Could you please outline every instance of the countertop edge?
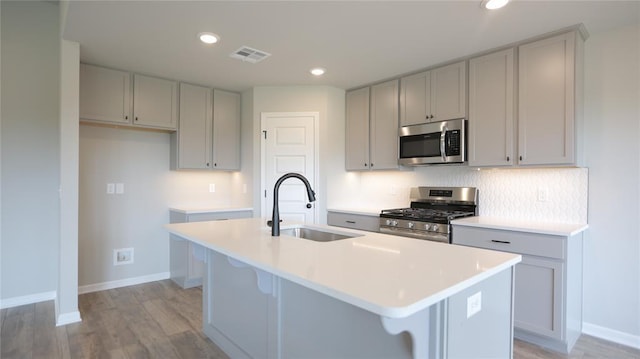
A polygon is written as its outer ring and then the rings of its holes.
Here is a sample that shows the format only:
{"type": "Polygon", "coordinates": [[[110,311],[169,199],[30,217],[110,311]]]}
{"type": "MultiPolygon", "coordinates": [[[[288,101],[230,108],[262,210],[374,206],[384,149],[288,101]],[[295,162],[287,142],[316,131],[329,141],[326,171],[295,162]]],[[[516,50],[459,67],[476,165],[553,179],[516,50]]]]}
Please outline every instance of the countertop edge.
{"type": "Polygon", "coordinates": [[[192,214],[215,213],[239,212],[247,211],[253,211],[253,208],[226,208],[222,207],[212,208],[199,208],[177,207],[169,207],[169,211],[181,213],[186,214],[192,214]]]}
{"type": "Polygon", "coordinates": [[[328,207],[327,212],[331,212],[348,214],[359,215],[375,217],[379,217],[381,211],[377,211],[362,209],[345,209],[333,208],[329,208],[328,207]]]}
{"type": "Polygon", "coordinates": [[[572,237],[588,229],[589,224],[571,223],[545,222],[527,221],[521,220],[503,219],[495,217],[485,217],[480,216],[476,217],[470,217],[453,220],[450,224],[470,227],[505,230],[523,232],[561,236],[572,237]]]}

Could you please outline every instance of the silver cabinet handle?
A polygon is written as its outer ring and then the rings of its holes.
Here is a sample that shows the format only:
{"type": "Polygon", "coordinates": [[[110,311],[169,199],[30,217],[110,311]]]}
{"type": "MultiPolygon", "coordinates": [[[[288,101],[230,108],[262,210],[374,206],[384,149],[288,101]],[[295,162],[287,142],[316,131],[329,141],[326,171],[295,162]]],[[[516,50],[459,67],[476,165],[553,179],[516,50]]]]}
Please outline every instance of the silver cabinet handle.
{"type": "Polygon", "coordinates": [[[492,240],[491,241],[491,242],[503,244],[510,244],[512,243],[508,241],[492,240]]]}
{"type": "Polygon", "coordinates": [[[344,222],[351,224],[356,224],[356,222],[354,221],[347,220],[344,222]]]}

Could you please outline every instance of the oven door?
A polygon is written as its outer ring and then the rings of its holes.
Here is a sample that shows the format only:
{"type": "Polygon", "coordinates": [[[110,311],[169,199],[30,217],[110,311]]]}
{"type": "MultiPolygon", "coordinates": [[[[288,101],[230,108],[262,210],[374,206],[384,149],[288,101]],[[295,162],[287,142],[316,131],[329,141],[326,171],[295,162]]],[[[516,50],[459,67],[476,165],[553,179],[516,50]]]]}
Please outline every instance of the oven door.
{"type": "Polygon", "coordinates": [[[381,226],[379,230],[382,233],[400,236],[433,241],[445,243],[450,243],[450,239],[448,234],[433,232],[421,231],[403,228],[389,227],[381,226]]]}

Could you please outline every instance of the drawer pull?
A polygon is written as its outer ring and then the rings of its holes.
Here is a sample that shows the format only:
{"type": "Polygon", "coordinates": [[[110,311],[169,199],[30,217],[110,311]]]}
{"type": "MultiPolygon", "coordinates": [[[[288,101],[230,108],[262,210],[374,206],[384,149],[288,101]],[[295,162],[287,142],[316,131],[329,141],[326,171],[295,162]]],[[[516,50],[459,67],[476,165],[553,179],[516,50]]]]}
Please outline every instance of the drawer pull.
{"type": "Polygon", "coordinates": [[[347,220],[346,223],[352,224],[356,224],[356,222],[354,221],[347,220]]]}
{"type": "Polygon", "coordinates": [[[491,241],[491,242],[505,244],[510,244],[512,243],[508,241],[492,240],[491,241]]]}

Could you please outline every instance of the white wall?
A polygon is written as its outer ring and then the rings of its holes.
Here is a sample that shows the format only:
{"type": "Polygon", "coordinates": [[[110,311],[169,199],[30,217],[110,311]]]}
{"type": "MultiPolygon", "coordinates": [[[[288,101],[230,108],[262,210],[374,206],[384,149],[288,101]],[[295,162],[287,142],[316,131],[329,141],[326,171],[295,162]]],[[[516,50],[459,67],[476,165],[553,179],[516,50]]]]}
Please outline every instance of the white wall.
{"type": "MultiPolygon", "coordinates": [[[[320,118],[319,129],[320,133],[319,174],[319,182],[314,189],[316,193],[320,223],[326,223],[326,206],[328,198],[328,192],[327,185],[330,177],[338,167],[344,169],[344,118],[345,114],[344,101],[344,90],[326,86],[289,86],[277,87],[256,87],[244,94],[243,99],[252,98],[253,102],[253,127],[244,129],[251,132],[253,142],[253,187],[254,193],[253,200],[256,214],[261,206],[260,190],[261,156],[261,130],[261,112],[319,112],[320,118]]],[[[271,214],[263,214],[264,217],[271,214]]]]}
{"type": "Polygon", "coordinates": [[[640,347],[640,117],[640,25],[631,26],[592,36],[585,44],[585,159],[590,172],[589,203],[589,220],[590,228],[586,235],[584,269],[585,284],[584,291],[584,311],[585,331],[615,335],[620,333],[607,333],[611,329],[635,337],[635,345],[640,347]]]}
{"type": "Polygon", "coordinates": [[[59,218],[59,181],[60,177],[59,136],[59,102],[60,70],[59,11],[57,3],[45,2],[3,2],[1,7],[2,103],[1,154],[2,218],[0,299],[22,297],[57,291],[58,278],[59,218]]]}
{"type": "Polygon", "coordinates": [[[108,286],[107,283],[141,278],[156,278],[168,275],[169,267],[169,242],[167,233],[162,226],[169,222],[169,207],[210,208],[251,207],[250,196],[241,193],[243,179],[239,172],[201,171],[169,171],[170,141],[168,133],[122,128],[103,127],[83,124],[80,128],[80,166],[79,283],[81,287],[101,285],[108,286]],[[134,247],[134,264],[113,266],[113,249],[134,247]],[[107,183],[123,183],[125,191],[122,195],[106,193],[107,183]],[[209,183],[215,183],[216,192],[209,193],[209,183]]]}

